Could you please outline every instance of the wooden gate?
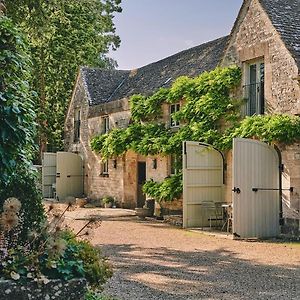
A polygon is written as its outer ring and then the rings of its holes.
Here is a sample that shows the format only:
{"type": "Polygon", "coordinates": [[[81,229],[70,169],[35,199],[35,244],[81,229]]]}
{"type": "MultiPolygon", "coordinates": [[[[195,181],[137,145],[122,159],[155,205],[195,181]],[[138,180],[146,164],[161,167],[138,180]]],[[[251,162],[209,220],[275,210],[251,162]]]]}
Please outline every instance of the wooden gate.
{"type": "Polygon", "coordinates": [[[221,152],[209,145],[203,143],[187,141],[183,143],[183,228],[194,227],[201,227],[209,225],[207,213],[201,206],[202,201],[223,202],[224,193],[223,192],[223,170],[224,160],[221,152]]]}
{"type": "Polygon", "coordinates": [[[56,198],[61,201],[65,199],[67,196],[80,197],[83,195],[83,165],[82,158],[77,154],[72,153],[68,152],[59,152],[55,153],[44,153],[42,168],[43,196],[45,198],[56,198]]]}
{"type": "Polygon", "coordinates": [[[80,155],[74,153],[64,152],[57,152],[57,162],[56,185],[56,189],[57,199],[61,200],[65,199],[67,196],[80,197],[83,195],[83,164],[82,159],[80,155]]]}
{"type": "Polygon", "coordinates": [[[254,237],[271,237],[279,235],[279,206],[280,200],[279,187],[279,159],[278,154],[274,148],[264,143],[255,140],[238,138],[233,140],[233,233],[245,238],[254,237]]]}
{"type": "Polygon", "coordinates": [[[55,194],[56,176],[56,153],[43,153],[42,166],[42,194],[44,198],[55,198],[55,194]]]}

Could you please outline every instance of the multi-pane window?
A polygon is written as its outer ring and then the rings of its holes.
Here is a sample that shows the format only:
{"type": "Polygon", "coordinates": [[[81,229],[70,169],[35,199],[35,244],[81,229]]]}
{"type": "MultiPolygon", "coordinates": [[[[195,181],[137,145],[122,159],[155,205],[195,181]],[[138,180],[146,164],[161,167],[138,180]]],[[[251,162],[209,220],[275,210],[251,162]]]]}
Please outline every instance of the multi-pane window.
{"type": "Polygon", "coordinates": [[[74,142],[78,142],[80,139],[80,118],[81,116],[80,109],[76,109],[74,113],[74,142]]]}
{"type": "Polygon", "coordinates": [[[101,175],[104,176],[108,176],[109,171],[108,166],[108,160],[104,161],[101,163],[101,175]]]}
{"type": "Polygon", "coordinates": [[[171,155],[170,156],[170,175],[174,175],[178,173],[180,171],[181,167],[181,160],[182,158],[180,156],[173,154],[171,155]]]}
{"type": "Polygon", "coordinates": [[[110,128],[109,120],[109,116],[103,116],[101,122],[102,120],[102,133],[104,134],[109,132],[109,126],[110,128]]]}
{"type": "Polygon", "coordinates": [[[180,125],[178,120],[175,120],[173,114],[174,114],[180,110],[180,104],[178,103],[174,104],[171,104],[170,107],[170,127],[178,127],[180,125]]]}
{"type": "Polygon", "coordinates": [[[244,89],[245,97],[247,101],[246,106],[246,114],[250,116],[255,115],[264,114],[265,109],[264,90],[264,81],[265,67],[264,62],[260,61],[248,64],[247,63],[246,72],[246,83],[244,89]]]}

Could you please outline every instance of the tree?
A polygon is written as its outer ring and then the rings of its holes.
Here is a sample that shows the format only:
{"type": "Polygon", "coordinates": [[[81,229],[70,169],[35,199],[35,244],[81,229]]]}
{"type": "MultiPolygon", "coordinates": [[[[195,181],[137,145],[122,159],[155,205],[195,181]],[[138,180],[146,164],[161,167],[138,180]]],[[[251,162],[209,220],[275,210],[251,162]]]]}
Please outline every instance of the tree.
{"type": "Polygon", "coordinates": [[[114,62],[106,57],[111,46],[114,50],[120,45],[120,39],[115,33],[115,27],[113,21],[114,13],[121,12],[120,0],[31,0],[6,0],[7,15],[11,17],[22,29],[27,35],[32,54],[33,66],[33,76],[32,85],[38,94],[38,100],[36,104],[36,110],[38,114],[40,152],[46,151],[48,144],[48,150],[52,151],[61,150],[63,146],[63,127],[65,114],[75,81],[79,65],[98,67],[114,67],[114,62]]]}
{"type": "Polygon", "coordinates": [[[0,171],[0,181],[6,182],[11,174],[13,174],[17,164],[28,164],[34,147],[35,125],[35,117],[33,100],[35,95],[30,89],[29,85],[30,75],[30,61],[27,50],[27,46],[21,33],[15,27],[11,20],[1,15],[0,20],[0,171]]]}
{"type": "Polygon", "coordinates": [[[21,32],[17,29],[11,20],[5,16],[0,16],[0,171],[0,210],[5,199],[9,197],[16,197],[22,202],[22,208],[21,210],[24,222],[22,234],[23,239],[27,238],[27,232],[31,229],[37,227],[39,223],[43,218],[43,208],[40,193],[36,184],[36,175],[29,167],[30,162],[34,148],[34,139],[36,131],[35,121],[36,115],[33,109],[35,95],[30,88],[29,83],[31,79],[30,75],[31,65],[30,58],[28,54],[28,47],[21,32]]]}

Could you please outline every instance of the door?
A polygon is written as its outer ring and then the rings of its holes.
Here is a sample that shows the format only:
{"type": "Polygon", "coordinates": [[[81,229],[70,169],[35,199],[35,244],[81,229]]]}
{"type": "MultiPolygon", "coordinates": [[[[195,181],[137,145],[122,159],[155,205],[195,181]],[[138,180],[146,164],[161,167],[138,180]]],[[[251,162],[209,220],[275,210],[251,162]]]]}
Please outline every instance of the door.
{"type": "Polygon", "coordinates": [[[44,198],[55,198],[55,194],[56,174],[56,153],[45,153],[47,152],[43,153],[42,166],[42,193],[44,198]]]}
{"type": "Polygon", "coordinates": [[[201,227],[209,225],[209,218],[208,211],[201,206],[202,201],[220,202],[224,202],[224,195],[223,191],[224,181],[223,170],[224,160],[221,152],[209,145],[203,143],[187,141],[183,143],[183,228],[194,227],[201,227]]]}
{"type": "Polygon", "coordinates": [[[64,200],[67,196],[80,197],[83,195],[83,164],[81,156],[77,154],[68,152],[57,152],[56,165],[57,163],[56,176],[56,193],[57,197],[60,201],[64,200]]]}
{"type": "Polygon", "coordinates": [[[265,143],[259,141],[248,139],[242,139],[238,138],[233,140],[233,233],[235,233],[243,238],[256,237],[271,237],[279,235],[279,205],[280,201],[279,186],[279,158],[275,149],[265,143]]]}
{"type": "Polygon", "coordinates": [[[142,188],[146,180],[146,162],[138,162],[138,168],[137,177],[138,181],[137,190],[137,207],[140,208],[144,206],[146,198],[146,195],[143,193],[142,188]]]}

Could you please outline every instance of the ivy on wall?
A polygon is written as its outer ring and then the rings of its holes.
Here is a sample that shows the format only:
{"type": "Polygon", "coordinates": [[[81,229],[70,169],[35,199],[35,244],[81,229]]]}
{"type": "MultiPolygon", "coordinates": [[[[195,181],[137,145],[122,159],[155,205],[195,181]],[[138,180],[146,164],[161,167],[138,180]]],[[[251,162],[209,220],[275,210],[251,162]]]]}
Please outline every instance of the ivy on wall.
{"type": "MultiPolygon", "coordinates": [[[[295,116],[281,115],[275,115],[253,116],[242,119],[240,113],[243,101],[234,97],[234,89],[239,88],[241,77],[241,70],[235,66],[224,68],[217,68],[210,72],[206,72],[195,78],[191,78],[184,76],[177,79],[169,89],[162,88],[151,96],[135,95],[130,98],[130,106],[133,123],[125,129],[114,129],[107,134],[94,137],[91,143],[92,150],[101,154],[102,159],[106,159],[121,155],[130,150],[143,155],[180,155],[182,150],[182,142],[186,140],[204,142],[212,145],[221,150],[231,149],[233,137],[242,137],[255,138],[267,142],[277,142],[292,143],[300,139],[300,118],[295,116]],[[171,116],[182,124],[177,132],[159,123],[162,112],[162,103],[175,103],[183,100],[183,106],[171,116]]],[[[161,184],[149,180],[144,186],[143,192],[159,200],[171,200],[179,197],[182,192],[182,173],[166,178],[161,184]]]]}

